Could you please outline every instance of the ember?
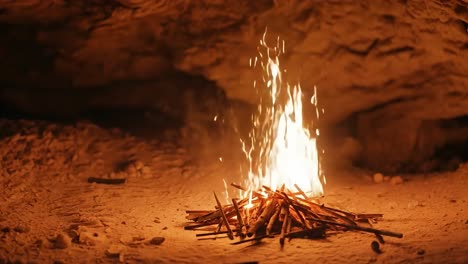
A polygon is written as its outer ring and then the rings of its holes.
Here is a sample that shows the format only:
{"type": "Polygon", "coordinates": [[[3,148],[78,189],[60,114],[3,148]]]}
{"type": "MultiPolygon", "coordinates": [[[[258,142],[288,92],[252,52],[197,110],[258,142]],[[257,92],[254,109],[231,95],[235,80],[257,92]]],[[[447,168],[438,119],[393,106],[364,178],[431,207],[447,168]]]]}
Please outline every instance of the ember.
{"type": "MultiPolygon", "coordinates": [[[[195,235],[198,237],[215,236],[226,234],[232,241],[235,237],[239,237],[239,241],[232,243],[233,245],[253,241],[257,242],[265,238],[279,237],[279,241],[282,247],[286,239],[303,238],[317,239],[326,237],[327,231],[345,231],[352,230],[373,233],[380,242],[384,243],[382,236],[388,236],[402,238],[404,234],[359,225],[358,222],[363,222],[371,225],[384,216],[380,214],[362,214],[347,212],[320,204],[314,199],[310,198],[296,185],[297,192],[293,192],[283,186],[278,190],[274,191],[265,186],[259,190],[253,193],[253,197],[249,204],[249,198],[239,199],[232,199],[232,204],[222,206],[214,193],[217,205],[215,210],[187,210],[187,219],[193,222],[185,226],[185,230],[196,230],[211,231],[195,235]]],[[[243,188],[238,185],[232,184],[235,188],[243,188]]]]}

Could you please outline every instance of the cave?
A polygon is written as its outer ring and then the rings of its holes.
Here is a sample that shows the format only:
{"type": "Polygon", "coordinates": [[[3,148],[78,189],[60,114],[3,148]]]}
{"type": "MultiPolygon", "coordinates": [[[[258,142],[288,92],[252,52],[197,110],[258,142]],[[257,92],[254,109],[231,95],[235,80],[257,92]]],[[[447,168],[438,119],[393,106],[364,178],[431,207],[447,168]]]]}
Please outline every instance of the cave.
{"type": "MultiPolygon", "coordinates": [[[[99,0],[95,1],[23,0],[0,3],[0,218],[0,263],[298,263],[468,263],[468,223],[468,39],[468,3],[464,0],[365,0],[355,1],[283,0],[236,1],[198,0],[99,0]],[[218,193],[222,204],[227,205],[238,191],[228,191],[229,182],[250,184],[266,170],[276,171],[269,166],[277,141],[287,141],[279,151],[291,148],[290,135],[300,121],[299,133],[308,137],[298,145],[313,143],[313,168],[322,189],[319,203],[356,213],[383,213],[383,219],[365,226],[401,232],[403,237],[382,239],[376,234],[361,232],[333,232],[324,239],[290,239],[281,248],[275,240],[265,239],[234,245],[221,233],[199,240],[191,230],[184,230],[187,212],[193,209],[215,209],[224,214],[213,198],[218,193]],[[277,73],[281,75],[278,93],[275,89],[277,73]],[[289,124],[282,134],[282,120],[289,124]],[[282,55],[279,61],[274,60],[273,53],[282,55]],[[271,140],[263,146],[262,136],[271,140]]],[[[297,174],[297,158],[286,152],[277,155],[295,162],[282,170],[297,174]]]]}

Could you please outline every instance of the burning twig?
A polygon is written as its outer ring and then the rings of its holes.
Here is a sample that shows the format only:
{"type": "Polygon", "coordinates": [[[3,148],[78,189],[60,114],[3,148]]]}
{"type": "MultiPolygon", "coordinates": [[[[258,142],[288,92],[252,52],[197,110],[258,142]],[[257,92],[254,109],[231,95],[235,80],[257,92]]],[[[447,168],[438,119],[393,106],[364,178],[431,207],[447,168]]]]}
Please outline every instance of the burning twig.
{"type": "Polygon", "coordinates": [[[239,185],[235,183],[231,183],[231,187],[232,186],[243,191],[247,191],[247,189],[246,189],[240,185],[239,185]]]}
{"type": "Polygon", "coordinates": [[[296,184],[294,184],[294,186],[298,191],[304,198],[304,199],[308,199],[308,197],[304,191],[296,184]]]}

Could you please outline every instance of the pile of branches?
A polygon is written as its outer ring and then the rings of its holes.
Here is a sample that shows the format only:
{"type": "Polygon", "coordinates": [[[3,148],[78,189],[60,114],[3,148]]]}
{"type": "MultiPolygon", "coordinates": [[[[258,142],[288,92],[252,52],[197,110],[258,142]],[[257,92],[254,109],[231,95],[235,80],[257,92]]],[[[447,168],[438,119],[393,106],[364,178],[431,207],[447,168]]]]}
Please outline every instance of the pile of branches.
{"type": "MultiPolygon", "coordinates": [[[[383,236],[402,238],[403,234],[395,232],[377,229],[371,226],[382,218],[383,214],[357,214],[329,207],[319,203],[314,199],[308,197],[296,184],[297,192],[293,192],[283,187],[278,190],[273,190],[265,186],[257,191],[253,191],[249,197],[242,199],[232,199],[232,204],[222,205],[214,192],[216,204],[215,210],[187,210],[187,219],[191,221],[185,226],[185,230],[202,230],[206,232],[195,235],[198,237],[217,238],[222,234],[232,240],[239,238],[234,244],[239,244],[252,241],[260,241],[261,239],[279,237],[280,246],[283,246],[286,239],[299,238],[308,238],[312,239],[325,238],[327,231],[359,231],[373,233],[381,243],[384,243],[383,236]],[[366,226],[357,223],[366,223],[366,226]]],[[[235,187],[244,190],[246,190],[237,184],[230,184],[235,187]]]]}

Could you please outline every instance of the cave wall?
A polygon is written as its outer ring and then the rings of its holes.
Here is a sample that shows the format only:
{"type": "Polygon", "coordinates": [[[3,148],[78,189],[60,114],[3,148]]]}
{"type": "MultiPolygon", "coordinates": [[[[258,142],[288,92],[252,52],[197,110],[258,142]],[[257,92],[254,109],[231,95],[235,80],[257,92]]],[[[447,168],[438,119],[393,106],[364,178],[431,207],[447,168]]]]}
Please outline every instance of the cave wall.
{"type": "MultiPolygon", "coordinates": [[[[249,59],[256,55],[256,46],[266,27],[272,40],[278,35],[286,41],[287,56],[283,62],[293,80],[299,79],[306,95],[311,95],[315,84],[318,88],[319,102],[326,112],[322,117],[322,125],[331,128],[338,124],[349,124],[343,131],[343,138],[351,137],[361,145],[359,156],[369,167],[386,171],[395,171],[414,158],[415,152],[424,122],[459,118],[468,115],[468,3],[463,0],[384,0],[272,1],[162,0],[158,1],[132,0],[67,1],[62,0],[26,0],[22,1],[1,1],[0,6],[0,91],[0,102],[25,112],[40,112],[44,114],[77,114],[91,108],[122,107],[156,107],[180,117],[192,112],[191,119],[211,119],[226,103],[227,99],[253,103],[255,98],[251,83],[255,76],[248,63],[249,59]],[[188,111],[180,105],[191,105],[188,111]],[[178,100],[181,93],[184,100],[178,100]]],[[[437,134],[443,139],[457,132],[437,134]]]]}

